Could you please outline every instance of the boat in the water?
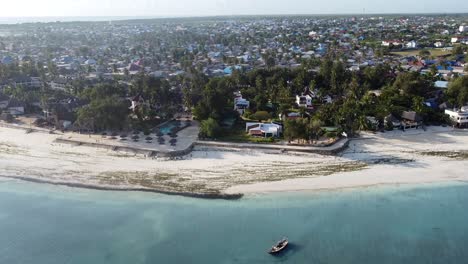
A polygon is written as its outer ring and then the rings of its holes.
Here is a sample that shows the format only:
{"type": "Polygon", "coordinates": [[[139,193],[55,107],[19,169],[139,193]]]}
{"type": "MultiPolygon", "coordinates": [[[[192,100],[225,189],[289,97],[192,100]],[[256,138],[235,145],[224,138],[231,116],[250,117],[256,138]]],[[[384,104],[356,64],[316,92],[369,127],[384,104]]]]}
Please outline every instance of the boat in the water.
{"type": "Polygon", "coordinates": [[[269,250],[269,254],[274,254],[278,253],[282,251],[287,247],[288,243],[289,243],[287,238],[284,238],[281,240],[274,246],[269,250]]]}

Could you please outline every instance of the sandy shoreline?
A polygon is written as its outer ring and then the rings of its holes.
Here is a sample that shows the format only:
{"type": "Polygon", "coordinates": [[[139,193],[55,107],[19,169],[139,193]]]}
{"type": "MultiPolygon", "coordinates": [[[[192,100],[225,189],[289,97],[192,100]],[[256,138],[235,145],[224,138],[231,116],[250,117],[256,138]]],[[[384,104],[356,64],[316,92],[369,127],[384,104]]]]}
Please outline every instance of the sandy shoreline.
{"type": "Polygon", "coordinates": [[[149,159],[131,154],[87,147],[76,147],[54,142],[58,135],[35,133],[26,134],[23,130],[4,128],[0,128],[0,175],[13,178],[99,189],[149,191],[196,196],[232,195],[254,193],[324,190],[391,184],[406,184],[456,182],[468,182],[468,135],[468,131],[454,131],[450,128],[432,127],[425,132],[421,130],[395,131],[382,134],[364,134],[360,139],[351,141],[349,148],[337,156],[323,156],[315,154],[282,154],[248,150],[228,151],[197,149],[182,160],[161,160],[149,159]],[[454,158],[453,153],[461,154],[454,158]]]}

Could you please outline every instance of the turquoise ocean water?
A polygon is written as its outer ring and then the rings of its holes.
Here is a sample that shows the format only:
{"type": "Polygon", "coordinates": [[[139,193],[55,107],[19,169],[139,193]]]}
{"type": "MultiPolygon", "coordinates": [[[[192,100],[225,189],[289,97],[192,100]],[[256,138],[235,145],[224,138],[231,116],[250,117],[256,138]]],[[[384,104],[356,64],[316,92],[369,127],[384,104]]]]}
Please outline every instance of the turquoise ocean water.
{"type": "Polygon", "coordinates": [[[237,201],[201,200],[144,193],[105,192],[9,181],[0,183],[0,263],[43,264],[170,263],[264,263],[413,263],[468,263],[468,185],[411,187],[379,187],[348,191],[294,194],[276,194],[250,197],[237,201]],[[276,258],[265,253],[268,248],[285,234],[293,243],[288,251],[276,258]]]}

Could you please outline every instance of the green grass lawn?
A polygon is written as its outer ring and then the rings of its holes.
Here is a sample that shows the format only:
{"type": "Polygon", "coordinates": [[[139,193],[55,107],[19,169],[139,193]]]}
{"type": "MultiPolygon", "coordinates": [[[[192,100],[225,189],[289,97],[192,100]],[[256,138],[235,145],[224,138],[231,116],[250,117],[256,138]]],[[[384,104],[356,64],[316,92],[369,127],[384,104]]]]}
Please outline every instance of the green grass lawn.
{"type": "MultiPolygon", "coordinates": [[[[415,56],[419,55],[420,49],[416,50],[412,50],[404,51],[392,52],[390,53],[396,55],[401,56],[415,56]]],[[[428,50],[431,54],[431,56],[436,56],[434,57],[440,56],[451,55],[451,51],[445,51],[442,49],[440,49],[433,48],[428,50]]]]}

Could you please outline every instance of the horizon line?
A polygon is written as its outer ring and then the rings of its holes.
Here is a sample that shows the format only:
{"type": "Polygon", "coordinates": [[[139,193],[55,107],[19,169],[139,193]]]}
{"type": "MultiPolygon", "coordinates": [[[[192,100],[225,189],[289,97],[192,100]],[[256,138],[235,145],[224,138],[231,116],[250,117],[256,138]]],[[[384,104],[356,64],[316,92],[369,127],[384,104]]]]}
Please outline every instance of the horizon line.
{"type": "Polygon", "coordinates": [[[127,21],[144,20],[180,19],[211,18],[225,18],[248,17],[315,17],[338,16],[359,16],[363,17],[378,16],[388,16],[405,15],[407,16],[428,15],[432,16],[437,15],[468,15],[468,12],[402,12],[400,13],[333,13],[313,14],[301,13],[293,14],[243,14],[209,15],[202,15],[198,16],[194,15],[155,16],[148,15],[122,16],[117,15],[105,16],[106,15],[98,16],[8,16],[4,17],[0,16],[0,25],[16,25],[42,23],[55,23],[59,22],[63,23],[86,22],[107,22],[116,21],[123,22],[127,21]],[[29,19],[32,21],[18,21],[10,23],[7,23],[8,20],[14,20],[16,19],[20,20],[23,19],[29,19]],[[50,19],[50,21],[40,21],[40,19],[50,19]],[[102,20],[94,20],[91,18],[100,19],[102,20]],[[38,21],[34,21],[34,19],[38,19],[38,21]],[[54,21],[51,19],[58,19],[54,21]],[[89,18],[91,20],[85,20],[89,18]]]}

